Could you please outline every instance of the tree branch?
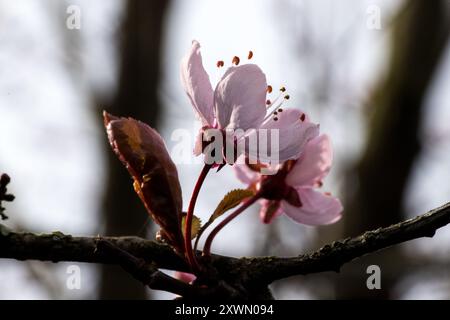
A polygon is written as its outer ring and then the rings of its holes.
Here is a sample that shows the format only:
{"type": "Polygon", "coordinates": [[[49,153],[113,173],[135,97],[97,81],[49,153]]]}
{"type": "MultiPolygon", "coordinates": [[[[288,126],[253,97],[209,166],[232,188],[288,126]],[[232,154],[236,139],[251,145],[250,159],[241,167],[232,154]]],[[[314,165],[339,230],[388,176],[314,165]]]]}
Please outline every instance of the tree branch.
{"type": "MultiPolygon", "coordinates": [[[[423,237],[432,237],[436,230],[450,223],[450,202],[441,207],[434,209],[425,214],[388,227],[366,232],[359,236],[334,242],[312,253],[287,258],[271,257],[247,258],[237,258],[212,255],[210,259],[199,258],[200,262],[207,263],[216,270],[219,280],[252,290],[257,288],[261,288],[274,281],[296,275],[303,275],[328,271],[338,271],[342,265],[364,255],[407,241],[423,237]]],[[[40,234],[15,232],[0,224],[0,258],[8,258],[20,260],[37,260],[58,262],[67,261],[123,265],[123,259],[107,250],[97,250],[99,237],[74,237],[57,232],[46,234],[40,234]]],[[[157,242],[135,237],[101,237],[121,250],[157,268],[185,271],[189,270],[184,260],[171,250],[169,246],[157,242]]]]}
{"type": "Polygon", "coordinates": [[[183,296],[191,296],[196,294],[198,288],[171,277],[158,270],[158,269],[154,263],[148,263],[142,259],[138,258],[126,251],[118,247],[109,241],[99,237],[97,240],[97,246],[96,250],[99,252],[103,252],[109,256],[116,257],[120,266],[137,280],[152,289],[159,290],[163,290],[183,296]]]}
{"type": "Polygon", "coordinates": [[[276,258],[266,257],[253,260],[250,267],[254,273],[253,277],[259,281],[270,283],[274,281],[292,276],[331,271],[339,272],[340,268],[346,263],[370,253],[398,244],[411,240],[426,237],[433,237],[436,230],[450,223],[450,202],[442,206],[417,217],[387,227],[365,232],[359,236],[338,241],[333,242],[332,244],[326,245],[317,251],[311,253],[289,258],[276,258]]]}
{"type": "Polygon", "coordinates": [[[7,185],[8,185],[10,181],[10,177],[6,174],[5,173],[0,175],[0,219],[3,220],[7,220],[8,218],[4,213],[5,209],[2,205],[2,201],[10,202],[14,200],[14,195],[10,194],[7,193],[7,185]]]}
{"type": "MultiPolygon", "coordinates": [[[[15,232],[0,224],[0,258],[10,258],[20,260],[36,260],[58,262],[66,261],[108,264],[119,264],[118,257],[107,254],[101,250],[96,250],[99,237],[75,237],[58,232],[46,234],[38,234],[27,232],[15,232]]],[[[123,250],[150,263],[155,263],[158,267],[170,269],[188,270],[186,265],[182,259],[172,251],[169,246],[153,241],[131,236],[124,237],[101,237],[123,250]]]]}

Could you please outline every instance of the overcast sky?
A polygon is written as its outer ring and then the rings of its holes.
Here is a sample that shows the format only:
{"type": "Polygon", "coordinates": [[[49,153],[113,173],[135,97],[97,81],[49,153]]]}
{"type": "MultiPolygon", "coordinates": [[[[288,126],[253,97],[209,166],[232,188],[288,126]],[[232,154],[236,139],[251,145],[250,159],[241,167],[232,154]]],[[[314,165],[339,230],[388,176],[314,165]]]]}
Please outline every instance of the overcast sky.
{"type": "MultiPolygon", "coordinates": [[[[105,135],[99,121],[100,115],[93,114],[90,96],[93,90],[107,92],[114,89],[117,71],[114,33],[120,23],[122,1],[70,1],[82,9],[82,30],[66,30],[65,23],[67,6],[61,0],[0,1],[0,172],[8,172],[13,180],[11,187],[18,199],[7,207],[11,218],[7,223],[38,231],[58,230],[74,234],[97,234],[101,229],[98,214],[103,175],[101,148],[105,135]],[[67,35],[76,42],[73,52],[67,52],[67,35]]],[[[170,136],[175,129],[184,128],[195,134],[196,125],[192,110],[179,82],[179,63],[194,38],[200,41],[206,69],[214,84],[224,72],[214,67],[218,59],[229,65],[233,56],[238,55],[244,61],[249,49],[255,53],[252,61],[261,67],[274,87],[287,86],[291,97],[288,106],[305,110],[332,137],[335,150],[335,167],[324,187],[339,196],[342,180],[342,168],[358,155],[363,146],[365,132],[361,105],[382,72],[387,53],[387,30],[390,15],[402,1],[315,1],[223,0],[217,1],[195,0],[175,0],[166,23],[166,38],[163,57],[163,78],[160,88],[160,95],[164,105],[162,133],[171,151],[175,143],[170,136]],[[322,69],[321,60],[314,54],[308,57],[297,38],[302,32],[315,42],[311,45],[330,58],[334,76],[328,100],[316,104],[314,71],[322,69]],[[369,5],[379,6],[382,20],[382,30],[371,30],[366,26],[369,5]]],[[[450,190],[450,130],[448,126],[450,118],[450,50],[446,51],[444,61],[427,100],[424,129],[424,155],[418,161],[406,201],[410,214],[415,215],[448,201],[450,190]]],[[[223,231],[214,244],[215,252],[239,256],[251,253],[256,241],[261,241],[265,230],[255,211],[244,216],[223,231]]],[[[0,298],[49,298],[48,293],[29,276],[29,268],[22,263],[1,260],[0,298]]],[[[229,167],[206,182],[206,193],[200,195],[198,213],[205,218],[228,189],[241,186],[229,167]]],[[[81,264],[83,275],[83,290],[65,290],[66,264],[60,264],[45,274],[51,279],[58,279],[55,291],[63,298],[95,297],[95,271],[93,267],[81,264]]],[[[194,163],[178,166],[186,206],[201,164],[194,163]]],[[[439,243],[450,239],[448,228],[439,232],[433,240],[413,244],[430,252],[430,247],[447,255],[449,247],[442,248],[439,243]]],[[[280,223],[296,234],[311,235],[316,231],[312,228],[295,225],[283,217],[280,223]]],[[[429,286],[410,291],[407,297],[423,297],[434,288],[431,282],[429,286]]],[[[311,298],[306,291],[287,292],[285,298],[311,298]]],[[[298,243],[298,252],[307,247],[307,243],[298,243]]],[[[291,245],[296,247],[299,236],[294,236],[291,245]]]]}

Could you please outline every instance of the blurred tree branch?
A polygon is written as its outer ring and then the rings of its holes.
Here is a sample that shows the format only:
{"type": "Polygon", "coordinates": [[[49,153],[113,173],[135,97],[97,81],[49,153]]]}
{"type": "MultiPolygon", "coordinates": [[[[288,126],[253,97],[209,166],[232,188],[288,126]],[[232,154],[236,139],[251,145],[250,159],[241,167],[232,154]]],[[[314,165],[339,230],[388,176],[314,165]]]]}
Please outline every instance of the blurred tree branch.
{"type": "MultiPolygon", "coordinates": [[[[210,261],[203,261],[211,266],[215,270],[220,281],[221,293],[230,291],[223,291],[224,283],[228,284],[227,288],[241,288],[237,291],[242,292],[242,287],[248,294],[247,298],[254,298],[256,293],[274,281],[296,275],[304,275],[328,271],[338,271],[342,265],[362,256],[391,246],[422,237],[433,237],[436,230],[450,223],[450,202],[443,206],[430,211],[422,215],[385,228],[368,231],[356,237],[349,238],[331,243],[314,252],[293,257],[283,258],[277,257],[237,258],[213,255],[210,261]]],[[[75,237],[57,232],[46,234],[37,234],[25,232],[15,232],[0,224],[0,257],[21,260],[37,260],[57,262],[62,261],[70,261],[120,265],[139,280],[152,278],[143,277],[141,272],[136,276],[136,272],[140,272],[137,261],[142,261],[151,266],[152,275],[160,268],[184,271],[189,271],[183,259],[179,256],[167,245],[136,237],[75,237]],[[131,265],[124,266],[124,255],[128,255],[134,259],[138,259],[131,265]],[[105,250],[105,246],[98,246],[107,242],[106,248],[116,248],[113,250],[105,250]],[[118,250],[122,254],[116,254],[118,250]]],[[[208,289],[197,287],[198,297],[213,296],[208,289]]],[[[177,290],[191,290],[182,285],[177,290]]],[[[195,298],[195,292],[190,292],[190,299],[195,298]]],[[[163,289],[157,281],[156,289],[163,289]]],[[[175,281],[174,285],[181,285],[175,281]]]]}
{"type": "MultiPolygon", "coordinates": [[[[161,108],[158,96],[158,88],[160,77],[162,43],[164,39],[164,21],[170,5],[170,1],[128,0],[124,8],[124,18],[120,31],[120,52],[118,86],[110,104],[97,101],[102,110],[107,105],[107,109],[114,114],[130,116],[148,123],[153,127],[157,127],[161,108]]],[[[134,191],[130,182],[130,177],[116,157],[107,145],[106,150],[106,165],[107,169],[103,207],[105,215],[102,219],[105,233],[112,235],[137,234],[147,226],[146,221],[148,215],[134,191]]],[[[108,266],[102,266],[100,290],[100,297],[108,299],[144,299],[147,295],[143,287],[130,280],[119,268],[108,266]]]]}
{"type": "MultiPolygon", "coordinates": [[[[347,174],[347,196],[345,208],[344,231],[345,236],[357,234],[365,230],[386,226],[401,221],[404,216],[404,198],[415,161],[421,152],[420,133],[423,115],[426,108],[425,98],[428,93],[446,47],[450,31],[450,26],[446,1],[409,0],[405,2],[392,24],[389,62],[386,74],[380,80],[369,102],[371,108],[368,126],[368,135],[366,147],[361,158],[347,174]]],[[[336,286],[337,295],[341,298],[389,298],[398,279],[391,278],[384,281],[384,290],[369,291],[364,287],[350,284],[357,283],[350,273],[346,278],[345,271],[343,276],[339,277],[336,286]]],[[[374,261],[390,274],[386,266],[391,257],[379,255],[374,261]]],[[[395,252],[396,258],[401,259],[402,251],[395,252]]]]}

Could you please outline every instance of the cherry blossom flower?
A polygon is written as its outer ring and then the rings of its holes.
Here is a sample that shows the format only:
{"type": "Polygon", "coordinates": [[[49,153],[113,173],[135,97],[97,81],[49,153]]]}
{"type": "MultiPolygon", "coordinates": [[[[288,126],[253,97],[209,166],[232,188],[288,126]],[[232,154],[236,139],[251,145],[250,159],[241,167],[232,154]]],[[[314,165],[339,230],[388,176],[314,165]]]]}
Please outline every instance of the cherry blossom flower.
{"type": "Polygon", "coordinates": [[[239,179],[257,192],[262,192],[260,218],[265,223],[270,223],[272,219],[284,213],[296,222],[308,225],[321,225],[334,223],[341,218],[343,208],[341,202],[330,194],[321,192],[315,189],[322,186],[322,181],[329,172],[332,164],[332,150],[330,140],[327,135],[321,135],[308,142],[297,160],[289,160],[277,166],[277,174],[270,176],[260,175],[259,167],[250,165],[235,165],[234,169],[239,179]]]}
{"type": "MultiPolygon", "coordinates": [[[[289,98],[284,88],[280,88],[281,94],[272,102],[266,96],[272,91],[272,87],[267,85],[266,76],[256,64],[246,64],[238,65],[241,60],[237,57],[232,58],[234,65],[227,69],[213,91],[209,77],[203,66],[199,42],[193,40],[191,49],[183,59],[181,65],[181,80],[186,93],[202,126],[195,143],[194,154],[199,156],[205,149],[205,139],[208,143],[208,130],[214,129],[219,130],[226,135],[239,129],[245,132],[232,141],[232,145],[226,142],[224,148],[230,147],[236,149],[236,145],[243,141],[245,146],[242,150],[237,150],[232,162],[243,152],[254,155],[259,161],[268,160],[260,155],[272,155],[270,136],[267,142],[268,146],[266,152],[262,153],[261,144],[255,143],[251,145],[250,141],[259,142],[261,129],[272,130],[278,130],[277,152],[278,162],[296,158],[307,141],[318,135],[320,126],[311,122],[302,120],[301,115],[297,110],[281,109],[283,102],[289,98]]],[[[230,164],[230,159],[225,156],[225,150],[221,150],[225,160],[230,164]]],[[[224,61],[220,61],[216,64],[220,67],[224,65],[224,61]]],[[[253,57],[252,51],[248,58],[253,57]]]]}

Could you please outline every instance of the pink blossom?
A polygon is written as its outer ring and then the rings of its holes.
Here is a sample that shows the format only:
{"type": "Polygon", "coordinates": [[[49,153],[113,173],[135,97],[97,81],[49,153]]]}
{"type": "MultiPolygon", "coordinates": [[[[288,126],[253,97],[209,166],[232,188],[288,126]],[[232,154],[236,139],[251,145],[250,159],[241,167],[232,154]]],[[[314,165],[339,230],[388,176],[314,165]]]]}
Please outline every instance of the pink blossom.
{"type": "Polygon", "coordinates": [[[183,272],[179,271],[176,271],[174,275],[174,279],[175,278],[186,283],[192,283],[196,278],[196,276],[190,273],[183,272]]]}
{"type": "Polygon", "coordinates": [[[256,191],[261,191],[263,196],[260,213],[261,220],[265,223],[270,223],[274,217],[284,213],[296,222],[308,225],[321,225],[334,223],[341,218],[343,208],[340,200],[327,193],[323,193],[315,189],[322,186],[322,181],[330,170],[332,162],[332,150],[330,140],[327,135],[321,135],[308,142],[297,160],[290,160],[278,166],[278,171],[276,175],[270,176],[261,175],[257,167],[249,165],[238,165],[234,166],[237,177],[256,191]]]}
{"type": "MultiPolygon", "coordinates": [[[[209,129],[217,129],[228,132],[240,129],[246,132],[243,136],[239,136],[233,147],[243,139],[247,141],[259,133],[261,129],[279,129],[279,161],[283,161],[296,158],[307,141],[319,134],[319,125],[302,120],[300,111],[280,108],[287,95],[282,94],[272,102],[268,101],[267,96],[268,87],[265,74],[256,64],[247,64],[232,66],[227,69],[213,91],[209,77],[203,66],[199,42],[193,40],[191,49],[183,59],[181,65],[181,80],[187,95],[202,126],[196,141],[194,152],[195,156],[201,154],[205,145],[203,140],[204,133],[209,129]]],[[[247,155],[257,153],[259,158],[260,152],[257,147],[246,146],[244,151],[247,155]]],[[[267,154],[271,153],[269,145],[267,154]]]]}

